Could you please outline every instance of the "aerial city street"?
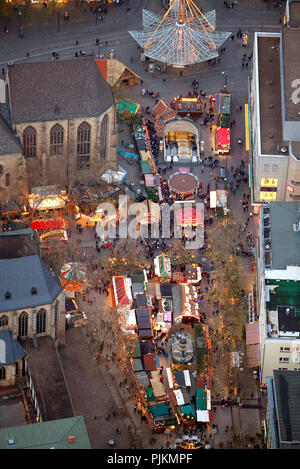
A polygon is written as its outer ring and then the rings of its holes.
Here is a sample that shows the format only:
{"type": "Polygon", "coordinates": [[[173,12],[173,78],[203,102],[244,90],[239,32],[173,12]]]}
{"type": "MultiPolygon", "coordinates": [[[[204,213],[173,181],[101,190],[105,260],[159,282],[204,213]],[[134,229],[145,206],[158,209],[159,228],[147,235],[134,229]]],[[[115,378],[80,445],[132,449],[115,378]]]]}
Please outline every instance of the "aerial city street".
{"type": "Polygon", "coordinates": [[[119,450],[166,450],[174,454],[181,450],[212,449],[299,449],[300,323],[300,62],[300,0],[52,0],[0,0],[0,448],[106,449],[114,454],[119,450]]]}

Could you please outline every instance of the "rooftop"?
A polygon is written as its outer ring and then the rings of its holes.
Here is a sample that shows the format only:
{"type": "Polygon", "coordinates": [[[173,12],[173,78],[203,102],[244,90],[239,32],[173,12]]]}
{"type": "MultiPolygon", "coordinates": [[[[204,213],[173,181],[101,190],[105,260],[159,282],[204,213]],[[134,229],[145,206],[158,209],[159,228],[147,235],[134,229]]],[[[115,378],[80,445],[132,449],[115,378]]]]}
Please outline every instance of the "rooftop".
{"type": "Polygon", "coordinates": [[[33,229],[29,228],[14,230],[0,233],[0,259],[9,259],[31,255],[38,254],[39,250],[39,238],[37,234],[33,229]]]}
{"type": "Polygon", "coordinates": [[[282,139],[282,113],[280,95],[281,97],[280,64],[280,54],[279,49],[280,41],[280,37],[271,37],[257,36],[258,58],[259,99],[260,119],[261,149],[261,154],[278,154],[277,146],[284,147],[284,143],[282,139]]]}
{"type": "Polygon", "coordinates": [[[295,80],[299,79],[300,73],[299,48],[300,38],[300,1],[295,1],[289,2],[289,17],[287,22],[283,29],[282,42],[283,40],[284,64],[284,76],[286,100],[286,119],[300,121],[300,102],[295,103],[290,96],[295,88],[292,83],[295,80]]]}
{"type": "Polygon", "coordinates": [[[74,413],[67,387],[53,339],[48,336],[38,338],[38,349],[34,347],[32,339],[27,339],[24,343],[26,351],[28,355],[27,360],[29,371],[33,384],[38,402],[42,420],[53,420],[63,418],[73,417],[74,413]]]}
{"type": "Polygon", "coordinates": [[[91,445],[83,417],[77,416],[72,418],[60,419],[51,421],[19,426],[0,429],[0,448],[3,449],[91,449],[91,445]],[[69,440],[70,436],[73,438],[69,440]]]}
{"type": "Polygon", "coordinates": [[[278,426],[279,438],[282,448],[287,449],[300,449],[300,414],[299,401],[300,379],[300,371],[278,370],[274,370],[274,391],[276,403],[278,426]]]}
{"type": "Polygon", "coordinates": [[[0,354],[0,365],[12,365],[18,360],[22,359],[26,354],[26,352],[19,341],[13,338],[13,333],[9,330],[0,330],[0,344],[4,344],[4,357],[0,354]],[[4,361],[1,360],[4,358],[4,361]]]}
{"type": "Polygon", "coordinates": [[[38,255],[10,259],[4,259],[0,260],[0,276],[1,280],[0,289],[0,311],[4,312],[43,305],[52,304],[61,292],[62,288],[59,280],[56,275],[47,268],[38,255]]]}
{"type": "Polygon", "coordinates": [[[300,202],[270,202],[270,218],[271,228],[270,232],[271,236],[272,265],[272,269],[277,270],[285,269],[289,265],[300,265],[300,231],[294,231],[294,224],[299,224],[300,220],[300,202]]]}
{"type": "Polygon", "coordinates": [[[19,140],[17,136],[15,136],[13,132],[5,121],[1,114],[0,115],[0,155],[14,154],[18,153],[22,153],[22,148],[19,140]]]}
{"type": "Polygon", "coordinates": [[[67,60],[53,60],[42,62],[31,62],[9,65],[8,70],[10,89],[12,122],[15,124],[86,117],[99,116],[113,105],[113,98],[111,88],[103,77],[94,59],[89,57],[77,59],[67,60]]]}

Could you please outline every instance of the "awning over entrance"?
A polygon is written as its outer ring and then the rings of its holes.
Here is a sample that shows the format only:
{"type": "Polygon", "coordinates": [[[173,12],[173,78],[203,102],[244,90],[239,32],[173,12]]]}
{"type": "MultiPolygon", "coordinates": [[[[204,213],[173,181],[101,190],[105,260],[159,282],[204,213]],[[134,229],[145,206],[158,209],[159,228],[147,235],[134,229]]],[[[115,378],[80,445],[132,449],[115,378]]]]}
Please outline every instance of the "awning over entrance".
{"type": "Polygon", "coordinates": [[[256,322],[250,323],[246,325],[246,347],[247,359],[250,367],[254,367],[259,366],[260,360],[260,345],[259,324],[257,320],[256,322]]]}

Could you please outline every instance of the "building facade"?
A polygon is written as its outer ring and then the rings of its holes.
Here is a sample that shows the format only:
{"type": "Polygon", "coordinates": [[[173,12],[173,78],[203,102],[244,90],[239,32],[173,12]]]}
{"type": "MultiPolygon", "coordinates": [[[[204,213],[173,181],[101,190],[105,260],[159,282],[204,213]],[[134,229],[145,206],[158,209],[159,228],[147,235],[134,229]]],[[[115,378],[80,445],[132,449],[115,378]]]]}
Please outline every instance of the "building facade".
{"type": "Polygon", "coordinates": [[[253,205],[271,201],[293,201],[300,200],[300,99],[298,99],[297,85],[300,71],[299,62],[294,58],[298,56],[294,46],[300,41],[300,2],[296,0],[288,0],[285,18],[281,33],[274,33],[256,32],[254,38],[252,78],[249,82],[249,115],[250,129],[249,136],[251,187],[253,205]]]}

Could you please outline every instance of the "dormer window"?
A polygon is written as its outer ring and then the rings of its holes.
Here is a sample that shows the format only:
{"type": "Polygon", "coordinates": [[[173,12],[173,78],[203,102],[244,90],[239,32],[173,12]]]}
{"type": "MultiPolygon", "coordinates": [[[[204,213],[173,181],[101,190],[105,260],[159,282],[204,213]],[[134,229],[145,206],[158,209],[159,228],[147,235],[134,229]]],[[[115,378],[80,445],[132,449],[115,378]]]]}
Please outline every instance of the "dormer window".
{"type": "Polygon", "coordinates": [[[32,287],[31,290],[31,294],[33,295],[37,294],[37,288],[36,287],[32,287]]]}
{"type": "Polygon", "coordinates": [[[7,292],[6,290],[5,297],[6,300],[11,299],[11,294],[8,290],[7,292]]]}

